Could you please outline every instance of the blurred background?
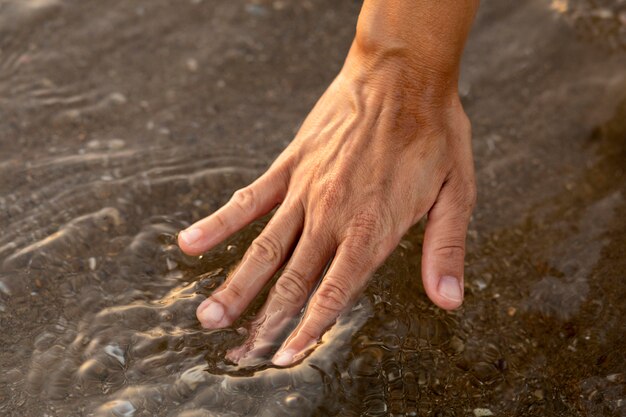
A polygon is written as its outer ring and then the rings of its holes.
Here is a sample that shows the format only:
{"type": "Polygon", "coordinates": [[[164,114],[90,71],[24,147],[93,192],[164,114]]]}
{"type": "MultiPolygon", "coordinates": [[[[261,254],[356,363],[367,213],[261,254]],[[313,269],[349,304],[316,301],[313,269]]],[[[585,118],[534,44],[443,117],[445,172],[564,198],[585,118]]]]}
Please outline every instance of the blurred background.
{"type": "Polygon", "coordinates": [[[200,259],[183,256],[175,244],[175,232],[219,207],[236,189],[252,181],[292,139],[304,117],[339,70],[353,36],[360,2],[348,0],[221,1],[215,0],[0,0],[0,330],[0,414],[8,416],[489,416],[626,416],[626,283],[626,3],[622,0],[484,0],[466,50],[459,90],[473,127],[479,199],[469,233],[464,308],[448,314],[432,306],[421,288],[420,265],[422,226],[414,227],[379,272],[352,312],[341,319],[310,357],[291,369],[275,369],[268,360],[248,369],[228,362],[223,353],[245,340],[246,327],[261,299],[231,329],[203,331],[195,320],[195,306],[223,280],[268,219],[261,219],[200,259]]]}

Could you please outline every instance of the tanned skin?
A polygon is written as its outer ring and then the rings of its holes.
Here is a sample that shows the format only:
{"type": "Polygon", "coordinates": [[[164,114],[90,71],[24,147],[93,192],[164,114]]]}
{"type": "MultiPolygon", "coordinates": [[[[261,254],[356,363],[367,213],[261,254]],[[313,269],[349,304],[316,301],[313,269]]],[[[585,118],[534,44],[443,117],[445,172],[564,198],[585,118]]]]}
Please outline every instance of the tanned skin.
{"type": "Polygon", "coordinates": [[[236,361],[268,353],[272,343],[306,304],[305,315],[271,360],[278,366],[289,366],[306,355],[342,312],[350,308],[376,270],[392,252],[408,229],[427,215],[422,257],[422,282],[429,298],[442,309],[456,309],[462,304],[466,231],[475,200],[475,185],[469,120],[464,112],[457,91],[460,57],[478,6],[478,0],[365,0],[358,21],[356,34],[342,69],[311,111],[293,141],[255,182],[240,190],[220,209],[181,232],[178,239],[181,250],[190,255],[201,255],[254,220],[277,208],[276,212],[223,285],[197,307],[197,318],[206,329],[226,328],[237,319],[277,271],[286,265],[253,323],[247,343],[229,354],[236,361]],[[327,264],[332,260],[326,274],[317,285],[327,264]]]}

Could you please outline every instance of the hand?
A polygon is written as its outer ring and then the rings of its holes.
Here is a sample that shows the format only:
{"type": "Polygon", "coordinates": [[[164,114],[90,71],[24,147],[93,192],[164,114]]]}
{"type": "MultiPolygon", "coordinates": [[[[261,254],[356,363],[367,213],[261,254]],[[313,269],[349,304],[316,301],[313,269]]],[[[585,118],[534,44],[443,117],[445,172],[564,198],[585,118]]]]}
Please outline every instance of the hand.
{"type": "Polygon", "coordinates": [[[189,255],[202,254],[252,221],[278,207],[265,229],[253,242],[240,263],[223,285],[198,307],[197,316],[204,327],[212,329],[229,326],[246,308],[277,270],[286,265],[254,322],[250,338],[240,356],[250,349],[263,353],[309,301],[304,317],[273,358],[275,365],[286,366],[301,358],[363,290],[372,275],[394,249],[407,230],[428,213],[428,218],[423,247],[422,270],[424,288],[432,301],[443,309],[454,309],[462,304],[465,237],[475,196],[470,127],[455,90],[433,92],[421,85],[413,85],[400,62],[391,59],[369,65],[352,57],[309,114],[294,140],[263,175],[250,185],[235,192],[231,200],[216,212],[179,233],[179,246],[189,255]],[[330,259],[332,263],[316,291],[312,291],[330,259]]]}

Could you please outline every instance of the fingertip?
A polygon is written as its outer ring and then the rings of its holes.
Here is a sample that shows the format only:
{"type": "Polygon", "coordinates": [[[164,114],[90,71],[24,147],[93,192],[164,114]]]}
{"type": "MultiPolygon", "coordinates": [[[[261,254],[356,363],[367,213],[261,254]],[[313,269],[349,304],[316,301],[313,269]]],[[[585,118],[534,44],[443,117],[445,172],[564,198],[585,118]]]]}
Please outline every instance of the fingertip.
{"type": "Polygon", "coordinates": [[[220,303],[211,298],[208,298],[199,305],[196,311],[196,315],[202,326],[207,329],[216,329],[225,327],[230,324],[225,307],[220,303]]]}
{"type": "Polygon", "coordinates": [[[455,274],[431,272],[429,274],[428,267],[423,275],[423,287],[429,299],[437,306],[445,310],[453,310],[457,309],[462,305],[464,298],[464,287],[462,273],[459,279],[455,274]]]}
{"type": "Polygon", "coordinates": [[[294,361],[296,353],[295,349],[284,349],[276,353],[272,359],[272,363],[277,366],[284,367],[291,365],[294,361]]]}
{"type": "Polygon", "coordinates": [[[463,257],[456,261],[452,261],[449,259],[441,259],[437,257],[432,257],[425,253],[422,259],[422,269],[423,285],[427,295],[432,302],[439,307],[446,310],[454,310],[458,308],[463,304],[464,296],[463,257]]]}
{"type": "Polygon", "coordinates": [[[203,248],[198,245],[202,240],[205,234],[201,228],[192,226],[190,228],[180,231],[178,235],[178,244],[182,251],[188,255],[195,256],[199,255],[203,253],[203,248]]]}
{"type": "Polygon", "coordinates": [[[211,301],[211,299],[209,298],[207,298],[201,302],[197,307],[196,310],[196,314],[199,319],[199,314],[206,308],[211,301]]]}
{"type": "Polygon", "coordinates": [[[422,260],[422,273],[424,289],[430,300],[439,307],[446,310],[454,310],[458,308],[462,305],[464,297],[464,249],[460,246],[436,247],[430,246],[431,241],[424,243],[429,247],[424,252],[422,260]]]}
{"type": "Polygon", "coordinates": [[[277,366],[283,366],[281,367],[289,366],[301,360],[309,354],[318,343],[319,338],[311,338],[300,330],[301,331],[295,330],[296,333],[292,334],[272,358],[272,363],[277,366]]]}
{"type": "Polygon", "coordinates": [[[463,302],[463,293],[464,293],[462,280],[452,276],[444,275],[439,280],[437,288],[437,293],[438,295],[437,300],[432,300],[440,307],[447,310],[451,310],[459,308],[463,302]]]}

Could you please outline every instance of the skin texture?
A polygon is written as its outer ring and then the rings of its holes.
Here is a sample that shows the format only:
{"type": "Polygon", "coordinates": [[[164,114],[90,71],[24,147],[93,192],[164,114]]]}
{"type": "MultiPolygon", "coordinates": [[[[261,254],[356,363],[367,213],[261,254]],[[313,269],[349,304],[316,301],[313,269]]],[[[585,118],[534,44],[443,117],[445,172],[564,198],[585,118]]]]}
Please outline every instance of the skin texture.
{"type": "Polygon", "coordinates": [[[233,361],[243,361],[248,357],[266,354],[291,320],[307,305],[303,318],[271,360],[278,366],[287,366],[301,359],[364,289],[373,273],[386,259],[409,228],[427,214],[422,263],[423,284],[429,298],[442,309],[457,309],[463,301],[463,274],[466,230],[475,200],[470,124],[459,101],[457,87],[460,56],[477,7],[477,1],[365,0],[355,38],[343,68],[309,114],[293,141],[258,180],[237,192],[224,207],[179,233],[179,245],[185,253],[199,256],[252,221],[277,208],[276,212],[223,285],[197,308],[197,317],[205,328],[213,329],[231,326],[281,266],[286,265],[250,329],[249,339],[242,347],[229,353],[233,361]],[[328,264],[325,276],[319,279],[328,264]]]}

